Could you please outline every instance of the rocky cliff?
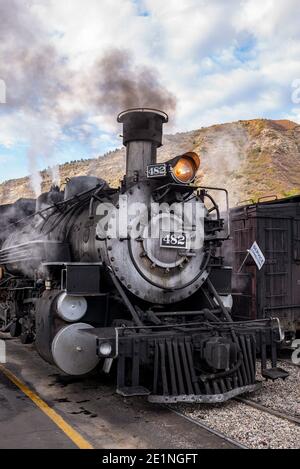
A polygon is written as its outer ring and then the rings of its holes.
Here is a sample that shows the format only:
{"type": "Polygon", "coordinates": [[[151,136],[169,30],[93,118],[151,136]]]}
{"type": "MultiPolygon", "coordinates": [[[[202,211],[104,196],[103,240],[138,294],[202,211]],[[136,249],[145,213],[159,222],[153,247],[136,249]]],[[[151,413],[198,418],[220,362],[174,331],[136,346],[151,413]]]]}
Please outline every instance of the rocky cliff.
{"type": "MultiPolygon", "coordinates": [[[[258,120],[242,121],[220,125],[216,125],[188,132],[164,136],[164,147],[159,149],[158,161],[163,161],[187,151],[193,150],[201,154],[201,165],[196,181],[207,186],[225,187],[229,190],[231,206],[244,200],[276,195],[282,197],[300,193],[300,125],[290,121],[258,120]]],[[[125,149],[118,149],[108,154],[94,159],[75,161],[61,165],[59,169],[61,185],[69,178],[73,176],[91,174],[107,179],[111,186],[117,186],[125,170],[125,149]]],[[[0,185],[0,204],[10,203],[21,197],[34,197],[29,178],[25,178],[7,181],[0,185]]],[[[46,170],[41,173],[42,177],[42,191],[48,190],[51,184],[50,172],[46,170]]]]}

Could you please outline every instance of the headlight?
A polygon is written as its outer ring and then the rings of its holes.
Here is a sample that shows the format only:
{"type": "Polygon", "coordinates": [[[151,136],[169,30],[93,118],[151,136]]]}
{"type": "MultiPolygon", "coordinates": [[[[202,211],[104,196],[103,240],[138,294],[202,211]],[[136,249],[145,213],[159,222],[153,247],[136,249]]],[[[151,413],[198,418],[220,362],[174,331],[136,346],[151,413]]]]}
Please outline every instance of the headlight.
{"type": "Polygon", "coordinates": [[[100,344],[99,349],[100,355],[105,356],[109,356],[111,354],[112,350],[112,346],[111,344],[107,342],[104,342],[100,344]]]}
{"type": "Polygon", "coordinates": [[[183,155],[177,160],[175,164],[172,168],[172,173],[173,177],[177,182],[184,183],[189,183],[193,181],[196,175],[196,173],[200,165],[200,159],[198,155],[194,152],[190,152],[183,155]]]}

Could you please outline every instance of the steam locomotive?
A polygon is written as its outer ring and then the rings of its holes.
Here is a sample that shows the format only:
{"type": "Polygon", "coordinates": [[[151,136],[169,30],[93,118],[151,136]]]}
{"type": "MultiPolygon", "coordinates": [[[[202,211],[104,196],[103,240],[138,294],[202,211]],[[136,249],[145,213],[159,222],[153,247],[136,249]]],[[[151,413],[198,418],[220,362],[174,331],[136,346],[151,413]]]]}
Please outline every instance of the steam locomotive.
{"type": "Polygon", "coordinates": [[[94,177],[74,177],[67,181],[64,191],[55,186],[36,200],[24,200],[0,210],[2,228],[0,258],[0,328],[25,343],[34,342],[40,355],[65,373],[72,375],[85,375],[98,367],[105,373],[116,373],[117,393],[124,396],[145,395],[152,402],[188,402],[217,403],[256,389],[256,355],[260,353],[262,374],[267,379],[285,378],[288,374],[276,366],[276,348],[281,335],[278,320],[270,318],[255,321],[233,322],[231,318],[231,269],[225,265],[219,249],[229,235],[228,195],[225,189],[201,187],[193,183],[200,163],[200,157],[192,151],[163,163],[156,162],[157,148],[162,145],[162,129],[169,117],[163,112],[151,109],[133,109],[122,112],[117,121],[123,124],[123,142],[126,148],[126,174],[119,189],[112,188],[102,179],[94,177]],[[213,190],[223,195],[228,211],[223,216],[212,194],[213,190]],[[18,220],[21,205],[26,208],[26,216],[18,220]],[[267,367],[267,353],[271,353],[271,368],[267,367]]]}

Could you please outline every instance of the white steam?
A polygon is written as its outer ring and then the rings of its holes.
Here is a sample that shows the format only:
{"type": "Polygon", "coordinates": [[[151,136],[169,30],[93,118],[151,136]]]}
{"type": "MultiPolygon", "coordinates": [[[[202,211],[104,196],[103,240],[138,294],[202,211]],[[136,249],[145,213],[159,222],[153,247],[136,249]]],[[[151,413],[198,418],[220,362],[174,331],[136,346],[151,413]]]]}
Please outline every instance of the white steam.
{"type": "MultiPolygon", "coordinates": [[[[5,128],[13,129],[12,134],[17,135],[19,140],[28,144],[28,168],[33,175],[31,179],[36,196],[41,192],[41,177],[38,170],[47,163],[51,167],[51,156],[57,151],[58,143],[75,140],[89,144],[94,141],[99,129],[92,119],[96,117],[105,123],[116,119],[116,114],[128,107],[146,106],[151,107],[157,106],[174,113],[176,101],[173,95],[161,85],[157,71],[152,68],[139,67],[135,64],[134,59],[127,50],[110,49],[84,70],[76,71],[51,41],[51,31],[46,30],[47,25],[42,26],[37,16],[34,3],[21,0],[0,0],[0,16],[1,20],[0,37],[1,77],[7,84],[7,105],[0,108],[0,118],[2,122],[6,120],[5,128]]],[[[59,171],[55,166],[50,172],[54,183],[59,183],[59,171]]],[[[0,136],[0,145],[6,136],[0,136]]]]}
{"type": "MultiPolygon", "coordinates": [[[[224,188],[228,189],[230,198],[231,207],[241,200],[240,175],[244,164],[247,159],[247,154],[249,146],[249,137],[247,132],[241,124],[226,124],[219,126],[213,126],[205,130],[204,136],[197,149],[200,153],[202,161],[200,178],[203,185],[207,185],[224,188]]],[[[217,200],[221,205],[221,209],[225,208],[219,193],[215,192],[214,194],[217,200]]]]}

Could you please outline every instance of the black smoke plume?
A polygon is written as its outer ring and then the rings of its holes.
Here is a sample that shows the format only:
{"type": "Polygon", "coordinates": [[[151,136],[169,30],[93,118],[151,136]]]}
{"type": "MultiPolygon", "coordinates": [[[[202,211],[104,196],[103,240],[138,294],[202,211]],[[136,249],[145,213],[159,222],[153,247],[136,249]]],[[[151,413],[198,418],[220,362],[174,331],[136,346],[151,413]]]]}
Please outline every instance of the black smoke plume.
{"type": "Polygon", "coordinates": [[[171,93],[161,84],[158,71],[154,67],[144,66],[138,66],[134,63],[133,58],[128,50],[120,49],[111,49],[96,63],[90,72],[90,85],[93,98],[98,109],[101,109],[105,114],[114,115],[122,110],[137,107],[148,107],[163,110],[170,113],[174,113],[176,108],[176,97],[171,93]]]}

